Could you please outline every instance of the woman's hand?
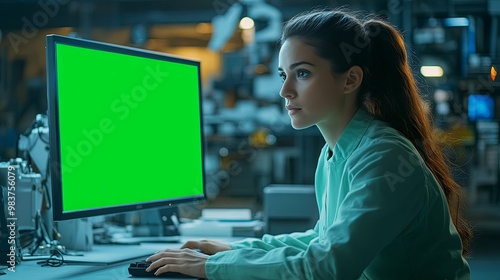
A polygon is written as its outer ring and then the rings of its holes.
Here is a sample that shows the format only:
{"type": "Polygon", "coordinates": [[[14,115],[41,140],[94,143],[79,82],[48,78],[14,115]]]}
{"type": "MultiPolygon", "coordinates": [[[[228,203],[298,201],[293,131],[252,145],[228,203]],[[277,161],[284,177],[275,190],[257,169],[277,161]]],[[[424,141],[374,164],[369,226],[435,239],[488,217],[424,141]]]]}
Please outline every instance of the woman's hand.
{"type": "Polygon", "coordinates": [[[194,250],[188,249],[175,250],[167,249],[154,254],[145,260],[149,262],[153,263],[145,270],[149,272],[157,268],[159,269],[155,273],[156,276],[169,271],[179,272],[188,275],[200,278],[206,278],[205,264],[209,256],[194,250]]]}
{"type": "Polygon", "coordinates": [[[211,240],[200,240],[198,241],[189,241],[184,244],[181,248],[196,249],[198,249],[205,254],[212,255],[218,252],[230,250],[232,249],[229,244],[211,240]]]}

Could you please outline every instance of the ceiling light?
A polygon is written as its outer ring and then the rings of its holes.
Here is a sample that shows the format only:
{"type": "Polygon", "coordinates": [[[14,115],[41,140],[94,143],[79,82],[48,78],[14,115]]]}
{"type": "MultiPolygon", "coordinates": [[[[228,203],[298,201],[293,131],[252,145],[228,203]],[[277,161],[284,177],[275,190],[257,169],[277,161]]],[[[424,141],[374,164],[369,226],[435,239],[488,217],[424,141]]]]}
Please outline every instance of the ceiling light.
{"type": "Polygon", "coordinates": [[[247,17],[245,17],[241,19],[239,25],[240,29],[250,29],[254,27],[254,22],[251,18],[247,17]]]}
{"type": "Polygon", "coordinates": [[[422,66],[420,69],[421,74],[425,77],[442,77],[444,73],[443,68],[439,66],[422,66]]]}

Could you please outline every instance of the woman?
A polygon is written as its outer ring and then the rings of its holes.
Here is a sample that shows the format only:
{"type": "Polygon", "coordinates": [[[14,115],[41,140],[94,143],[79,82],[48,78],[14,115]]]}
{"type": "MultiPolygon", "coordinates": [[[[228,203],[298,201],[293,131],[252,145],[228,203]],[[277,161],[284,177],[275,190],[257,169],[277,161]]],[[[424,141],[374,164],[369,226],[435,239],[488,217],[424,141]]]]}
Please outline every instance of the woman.
{"type": "Polygon", "coordinates": [[[432,135],[432,127],[409,66],[402,36],[397,30],[385,22],[374,19],[361,20],[343,11],[316,10],[295,17],[286,23],[280,43],[279,63],[283,84],[280,95],[285,99],[292,125],[296,130],[316,125],[326,142],[318,161],[315,185],[320,217],[314,229],[305,232],[274,236],[266,235],[261,239],[248,239],[230,244],[224,244],[212,241],[194,241],[184,244],[184,248],[201,249],[205,254],[188,249],[163,251],[150,257],[148,261],[155,261],[149,269],[159,268],[158,273],[171,270],[209,279],[470,279],[470,269],[464,257],[467,253],[471,231],[460,212],[460,186],[453,181],[443,155],[432,135]]]}

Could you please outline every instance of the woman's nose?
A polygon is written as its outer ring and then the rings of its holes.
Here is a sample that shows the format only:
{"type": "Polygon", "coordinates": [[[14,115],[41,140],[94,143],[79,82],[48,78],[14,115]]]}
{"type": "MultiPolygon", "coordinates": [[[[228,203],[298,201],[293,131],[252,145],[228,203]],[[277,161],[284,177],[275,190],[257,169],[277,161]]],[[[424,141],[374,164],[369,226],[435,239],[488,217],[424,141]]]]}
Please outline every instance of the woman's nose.
{"type": "Polygon", "coordinates": [[[282,86],[279,94],[282,98],[289,99],[293,98],[295,96],[295,92],[293,88],[285,81],[282,86]]]}

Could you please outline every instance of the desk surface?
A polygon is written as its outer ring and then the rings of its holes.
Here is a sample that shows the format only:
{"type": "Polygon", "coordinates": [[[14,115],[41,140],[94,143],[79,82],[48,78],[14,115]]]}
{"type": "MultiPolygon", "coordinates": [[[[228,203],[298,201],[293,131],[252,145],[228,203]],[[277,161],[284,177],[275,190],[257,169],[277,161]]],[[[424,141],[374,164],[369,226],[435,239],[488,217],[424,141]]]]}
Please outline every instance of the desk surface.
{"type": "MultiPolygon", "coordinates": [[[[3,270],[8,274],[0,277],[0,278],[25,280],[26,279],[49,280],[62,279],[81,280],[85,279],[98,280],[131,279],[160,279],[158,278],[134,278],[128,272],[128,267],[131,262],[143,260],[157,251],[168,248],[176,249],[180,247],[183,243],[148,243],[139,245],[94,245],[92,251],[84,253],[84,257],[78,257],[64,256],[65,260],[83,262],[77,263],[64,264],[59,267],[42,266],[36,263],[40,260],[23,261],[15,267],[15,272],[3,270]],[[83,263],[86,261],[96,261],[101,263],[89,264],[83,263]]],[[[242,238],[208,238],[228,242],[242,238]]],[[[192,240],[196,240],[201,238],[183,238],[182,241],[192,240]]]]}

